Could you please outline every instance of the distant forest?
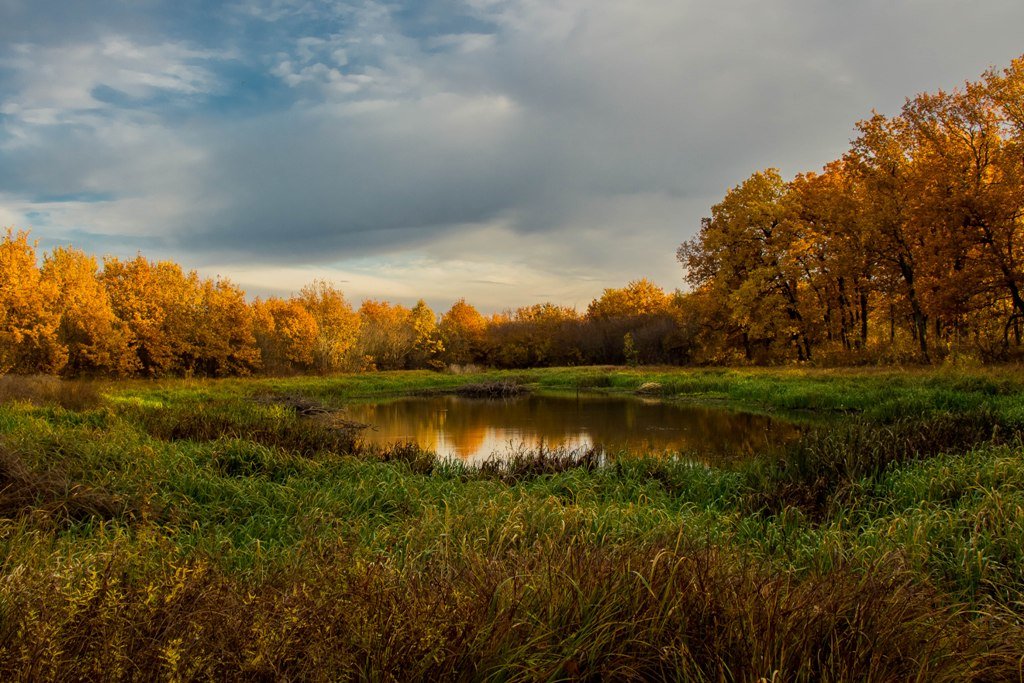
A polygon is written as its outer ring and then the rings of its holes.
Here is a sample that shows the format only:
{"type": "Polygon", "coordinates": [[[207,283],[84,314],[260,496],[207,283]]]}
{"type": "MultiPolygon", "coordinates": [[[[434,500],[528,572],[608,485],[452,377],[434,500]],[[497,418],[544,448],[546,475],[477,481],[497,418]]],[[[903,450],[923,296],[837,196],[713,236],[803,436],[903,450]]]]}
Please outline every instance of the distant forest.
{"type": "Polygon", "coordinates": [[[487,317],[461,299],[439,318],[422,300],[412,308],[368,299],[356,310],[332,284],[317,280],[292,297],[248,300],[242,290],[226,279],[204,279],[172,262],[106,257],[102,261],[73,248],[58,247],[39,258],[28,233],[8,228],[0,243],[0,372],[157,377],[173,375],[213,376],[448,367],[472,363],[505,368],[585,364],[707,364],[811,362],[822,364],[1011,360],[1021,357],[1024,298],[1024,56],[1004,70],[992,70],[956,91],[917,95],[893,118],[877,114],[857,124],[857,135],[842,158],[787,182],[775,168],[758,172],[728,192],[703,221],[699,234],[678,248],[690,291],[667,293],[644,278],[605,292],[581,312],[546,302],[487,317]]]}

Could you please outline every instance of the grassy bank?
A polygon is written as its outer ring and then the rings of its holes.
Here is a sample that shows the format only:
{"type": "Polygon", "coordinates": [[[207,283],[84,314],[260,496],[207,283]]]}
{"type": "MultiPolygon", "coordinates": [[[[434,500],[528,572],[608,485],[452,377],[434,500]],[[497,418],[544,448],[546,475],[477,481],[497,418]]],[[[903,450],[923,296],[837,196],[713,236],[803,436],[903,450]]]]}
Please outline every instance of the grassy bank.
{"type": "Polygon", "coordinates": [[[267,392],[304,395],[334,405],[397,395],[453,391],[467,384],[489,382],[514,382],[539,391],[633,393],[646,384],[656,384],[645,393],[665,398],[768,412],[815,414],[862,415],[877,423],[950,411],[992,410],[1006,423],[1024,424],[1024,368],[1016,366],[992,366],[976,369],[911,367],[906,369],[880,368],[810,369],[782,368],[708,369],[594,367],[550,368],[519,371],[486,371],[464,374],[411,371],[343,375],[335,377],[306,377],[209,380],[129,381],[117,383],[115,393],[120,399],[171,405],[191,400],[227,399],[267,392]]]}
{"type": "Polygon", "coordinates": [[[0,405],[0,675],[5,679],[74,678],[310,678],[562,680],[580,677],[821,680],[1019,680],[1024,654],[1024,452],[1018,437],[1024,373],[916,371],[659,371],[577,368],[468,375],[401,373],[321,378],[116,383],[75,390],[76,403],[63,408],[56,388],[0,405]],[[600,468],[588,454],[550,453],[478,469],[440,462],[414,448],[359,447],[352,425],[303,406],[333,406],[398,393],[445,391],[497,380],[548,390],[648,391],[681,400],[732,404],[764,411],[812,411],[845,416],[819,425],[784,456],[713,470],[670,459],[622,458],[600,468]]]}

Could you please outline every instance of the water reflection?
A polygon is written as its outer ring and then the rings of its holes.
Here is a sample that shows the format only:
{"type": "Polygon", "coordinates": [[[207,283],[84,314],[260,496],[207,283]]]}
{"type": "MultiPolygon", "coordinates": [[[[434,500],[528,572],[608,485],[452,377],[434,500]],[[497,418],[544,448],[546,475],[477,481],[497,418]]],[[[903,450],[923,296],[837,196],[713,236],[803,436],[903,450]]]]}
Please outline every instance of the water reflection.
{"type": "Polygon", "coordinates": [[[349,405],[346,417],[375,426],[362,435],[365,441],[384,443],[411,440],[442,455],[472,461],[503,453],[518,445],[579,448],[598,444],[611,452],[650,453],[685,453],[708,464],[745,458],[798,437],[797,426],[758,415],[630,397],[535,395],[506,401],[470,399],[453,396],[409,397],[373,404],[349,405]]]}

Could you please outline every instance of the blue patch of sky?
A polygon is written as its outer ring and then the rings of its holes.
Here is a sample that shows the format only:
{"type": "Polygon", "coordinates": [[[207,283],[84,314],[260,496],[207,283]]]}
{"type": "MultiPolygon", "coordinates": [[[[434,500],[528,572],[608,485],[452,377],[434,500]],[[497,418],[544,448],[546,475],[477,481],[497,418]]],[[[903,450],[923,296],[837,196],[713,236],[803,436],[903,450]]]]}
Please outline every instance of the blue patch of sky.
{"type": "Polygon", "coordinates": [[[256,65],[241,61],[234,60],[220,63],[211,69],[220,84],[220,88],[208,96],[203,103],[204,112],[211,115],[233,118],[243,118],[248,115],[261,114],[287,109],[294,101],[294,92],[277,77],[271,74],[264,65],[256,65]]]}
{"type": "MultiPolygon", "coordinates": [[[[272,22],[246,13],[239,6],[205,0],[182,0],[121,6],[113,13],[94,6],[92,13],[75,12],[78,28],[68,25],[51,0],[39,0],[38,5],[23,2],[21,24],[37,28],[24,37],[30,42],[48,42],[78,33],[126,33],[146,42],[174,41],[227,56],[190,60],[213,73],[218,82],[214,92],[187,96],[158,90],[139,98],[102,84],[91,93],[97,100],[117,109],[148,111],[170,122],[187,119],[198,112],[226,118],[241,117],[288,109],[300,95],[270,71],[286,56],[296,62],[295,47],[302,37],[328,38],[353,32],[353,16],[362,3],[296,5],[294,10],[284,11],[272,22]]],[[[432,51],[447,49],[429,41],[437,36],[465,33],[493,33],[495,25],[473,14],[465,4],[448,0],[429,0],[388,6],[390,17],[396,29],[421,43],[422,49],[432,51]]],[[[346,49],[347,64],[330,63],[327,54],[315,56],[311,63],[321,59],[346,73],[359,73],[378,65],[376,50],[346,49]]],[[[0,88],[10,84],[10,70],[0,66],[0,88]]]]}
{"type": "MultiPolygon", "coordinates": [[[[203,100],[203,113],[230,117],[263,114],[289,108],[299,95],[271,71],[283,60],[297,61],[294,53],[299,39],[306,37],[326,39],[351,29],[350,12],[331,12],[322,7],[313,13],[303,12],[285,13],[274,21],[268,21],[231,9],[210,10],[212,20],[204,11],[192,27],[181,25],[182,39],[209,50],[228,50],[230,58],[208,60],[201,65],[216,76],[219,88],[203,100]]],[[[343,70],[351,72],[370,66],[372,62],[362,62],[353,54],[343,70]]]]}

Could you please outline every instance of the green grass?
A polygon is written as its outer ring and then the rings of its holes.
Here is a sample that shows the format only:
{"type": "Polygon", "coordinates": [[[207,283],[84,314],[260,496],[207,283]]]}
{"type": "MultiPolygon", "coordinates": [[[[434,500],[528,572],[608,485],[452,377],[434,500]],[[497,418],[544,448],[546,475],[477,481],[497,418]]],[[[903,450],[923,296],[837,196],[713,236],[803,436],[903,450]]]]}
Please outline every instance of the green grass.
{"type": "Polygon", "coordinates": [[[556,680],[599,676],[618,679],[780,680],[1020,680],[1024,651],[1024,448],[1019,439],[1022,372],[954,371],[671,370],[568,368],[459,375],[414,372],[315,378],[105,384],[99,405],[64,408],[49,394],[0,405],[0,674],[4,679],[119,678],[449,679],[556,680]],[[331,406],[388,395],[454,390],[465,384],[513,381],[544,391],[630,391],[654,381],[666,397],[783,413],[798,411],[830,415],[786,454],[720,469],[697,467],[684,460],[624,456],[598,468],[586,453],[523,453],[509,464],[475,469],[440,461],[414,447],[361,449],[345,424],[302,416],[263,395],[302,396],[331,406]]]}

